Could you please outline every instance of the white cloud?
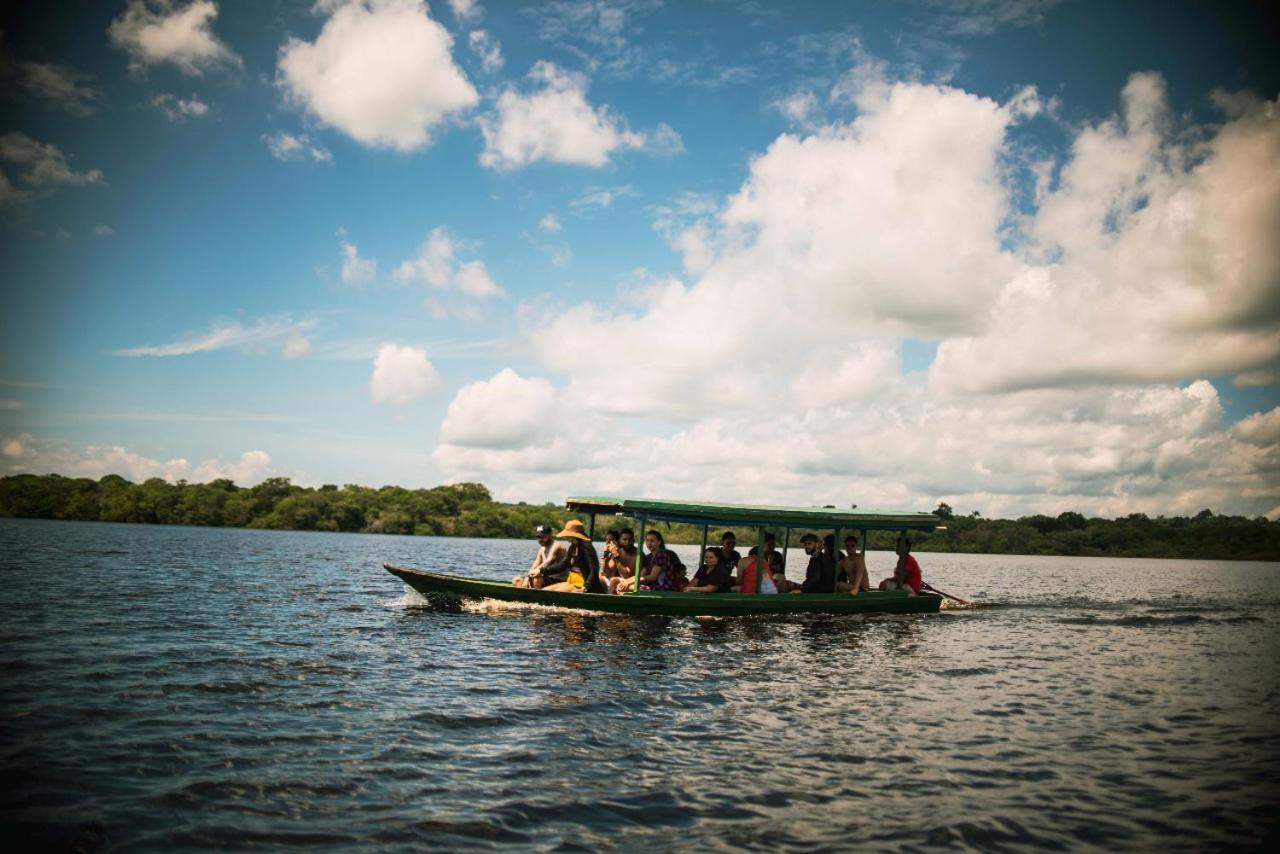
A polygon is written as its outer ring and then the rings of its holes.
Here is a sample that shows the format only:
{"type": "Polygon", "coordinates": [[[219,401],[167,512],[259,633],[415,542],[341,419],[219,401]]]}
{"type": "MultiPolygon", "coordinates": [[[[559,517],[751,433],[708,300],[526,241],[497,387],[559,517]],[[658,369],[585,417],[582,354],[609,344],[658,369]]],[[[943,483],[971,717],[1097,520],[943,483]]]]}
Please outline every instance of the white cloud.
{"type": "Polygon", "coordinates": [[[1234,428],[1235,435],[1242,440],[1251,444],[1265,446],[1280,443],[1280,405],[1265,413],[1255,413],[1237,423],[1234,428]]]}
{"type": "Polygon", "coordinates": [[[359,256],[358,248],[350,242],[343,241],[341,245],[343,260],[341,271],[341,279],[344,284],[350,284],[359,285],[373,281],[377,273],[377,259],[366,259],[359,256]]]}
{"type": "Polygon", "coordinates": [[[785,117],[794,124],[806,126],[818,106],[817,99],[813,92],[806,90],[800,90],[774,102],[773,106],[785,117]]]}
{"type": "Polygon", "coordinates": [[[431,18],[422,0],[350,0],[326,5],[331,14],[314,43],[291,37],[280,49],[277,78],[291,100],[303,106],[324,123],[337,128],[365,145],[413,152],[429,143],[431,132],[449,116],[473,106],[479,97],[460,69],[454,64],[451,53],[453,41],[446,29],[431,18]]]}
{"type": "MultiPolygon", "coordinates": [[[[504,295],[504,291],[494,282],[485,264],[478,260],[461,260],[458,255],[474,251],[473,244],[455,239],[444,226],[438,226],[431,231],[414,256],[402,262],[393,275],[395,280],[401,282],[420,282],[437,291],[450,291],[478,300],[504,295]]],[[[432,297],[427,309],[434,314],[449,313],[448,307],[436,297],[432,297]]],[[[470,309],[465,306],[454,306],[454,313],[464,313],[470,309]]]]}
{"type": "Polygon", "coordinates": [[[650,279],[608,304],[527,305],[521,314],[530,342],[565,411],[575,411],[575,431],[539,438],[540,455],[442,441],[435,460],[449,478],[485,480],[502,495],[558,499],[585,481],[602,488],[745,500],[856,501],[863,505],[931,507],[940,499],[995,515],[1074,510],[1099,514],[1194,512],[1206,506],[1255,515],[1280,505],[1280,450],[1270,412],[1230,427],[1209,376],[1236,374],[1240,383],[1269,382],[1280,345],[1280,247],[1274,237],[1280,201],[1280,111],[1253,98],[1218,96],[1226,117],[1220,125],[1194,127],[1167,111],[1159,78],[1137,74],[1124,89],[1124,115],[1074,128],[1069,153],[1055,161],[1021,148],[1011,127],[1033,120],[1044,104],[1028,89],[1001,103],[946,85],[891,80],[875,65],[863,65],[840,92],[857,108],[856,118],[804,134],[783,134],[753,162],[743,186],[726,200],[683,198],[655,210],[655,227],[684,252],[690,279],[650,279]],[[938,343],[929,371],[905,371],[901,352],[907,337],[938,343]],[[643,365],[643,380],[618,393],[616,364],[643,365]],[[717,475],[728,466],[736,473],[728,488],[717,475]],[[576,454],[550,453],[573,440],[576,454]],[[606,464],[625,453],[626,467],[606,464]]]}
{"type": "Polygon", "coordinates": [[[1261,104],[1246,107],[1192,151],[1172,140],[1195,137],[1166,127],[1159,79],[1138,74],[1125,89],[1128,117],[1081,129],[1056,187],[1048,188],[1033,216],[1018,218],[1010,198],[1017,160],[1008,128],[1035,115],[1040,101],[1025,90],[1003,104],[947,86],[888,80],[866,68],[852,93],[858,118],[806,136],[783,134],[751,166],[748,180],[716,213],[680,230],[680,214],[661,219],[696,280],[651,290],[637,310],[584,304],[529,323],[541,362],[590,400],[606,400],[613,377],[598,352],[653,367],[649,383],[624,403],[629,414],[698,417],[725,405],[724,389],[765,376],[796,377],[815,352],[837,352],[860,338],[891,341],[910,336],[941,341],[930,374],[936,395],[1093,383],[1178,381],[1260,369],[1280,358],[1280,248],[1271,226],[1280,219],[1280,117],[1261,104]],[[701,331],[721,321],[728,305],[738,328],[767,330],[768,347],[752,347],[748,335],[710,338],[701,331]],[[1024,230],[1024,238],[1009,237],[1010,223],[1024,230]]]}
{"type": "Polygon", "coordinates": [[[306,134],[293,134],[283,131],[279,131],[273,134],[263,134],[262,139],[273,157],[282,161],[289,161],[309,157],[314,162],[332,163],[332,156],[329,151],[306,134]]]}
{"type": "Polygon", "coordinates": [[[38,188],[92,184],[103,182],[103,173],[97,169],[77,173],[71,169],[63,152],[53,144],[41,143],[20,132],[9,132],[0,137],[0,161],[20,168],[18,179],[30,187],[38,188]]]}
{"type": "Polygon", "coordinates": [[[474,0],[448,0],[448,3],[455,17],[461,21],[465,21],[482,16],[483,11],[479,3],[474,0]]]}
{"type": "Polygon", "coordinates": [[[721,207],[696,198],[660,217],[700,278],[690,286],[676,280],[648,291],[639,311],[578,305],[536,326],[530,337],[544,365],[567,376],[583,397],[631,414],[692,417],[718,410],[762,376],[796,376],[815,352],[841,347],[853,334],[882,339],[908,334],[929,337],[977,326],[983,305],[1017,267],[1001,243],[1001,229],[1009,208],[1001,181],[1000,147],[1016,115],[1012,107],[946,87],[880,82],[875,89],[860,92],[860,115],[854,122],[811,136],[782,135],[753,162],[745,185],[721,207]],[[599,352],[650,366],[650,379],[638,393],[622,397],[605,393],[616,381],[599,352]],[[723,326],[730,305],[737,334],[706,335],[707,328],[723,326]],[[759,330],[769,344],[755,345],[747,330],[759,330]],[[676,230],[688,217],[702,217],[689,231],[676,230]]]}
{"type": "Polygon", "coordinates": [[[79,74],[71,67],[57,64],[25,61],[13,62],[13,73],[17,86],[28,94],[45,100],[76,116],[87,116],[93,112],[99,96],[98,92],[84,82],[93,78],[79,74]]]}
{"type": "MultiPolygon", "coordinates": [[[[924,382],[894,381],[875,401],[830,399],[827,384],[809,388],[810,400],[779,408],[762,399],[754,411],[707,417],[670,436],[643,435],[614,420],[602,425],[577,395],[506,371],[452,403],[433,458],[446,478],[486,482],[501,498],[556,501],[589,485],[606,493],[682,495],[691,499],[838,504],[928,510],[944,499],[960,510],[978,509],[990,517],[1073,510],[1102,515],[1193,513],[1207,506],[1226,512],[1258,515],[1280,501],[1280,486],[1269,474],[1280,462],[1280,445],[1252,446],[1221,425],[1222,407],[1208,382],[1125,390],[1051,390],[959,400],[944,406],[932,402],[924,382]],[[500,404],[519,400],[519,412],[581,413],[572,421],[535,415],[523,421],[500,404]],[[482,418],[486,409],[514,420],[490,428],[482,418]]],[[[759,386],[740,389],[743,399],[757,400],[759,386]]]]}
{"type": "Polygon", "coordinates": [[[553,212],[549,212],[539,221],[539,229],[552,233],[556,233],[560,231],[562,227],[558,218],[553,212]]]}
{"type": "Polygon", "coordinates": [[[217,4],[208,0],[198,0],[176,8],[170,0],[130,0],[125,10],[107,29],[112,43],[130,53],[130,67],[135,70],[163,62],[172,63],[186,74],[196,75],[220,65],[240,65],[240,59],[212,33],[212,24],[218,13],[217,4]]]}
{"type": "Polygon", "coordinates": [[[294,321],[287,316],[261,317],[247,326],[238,321],[217,321],[208,331],[189,333],[168,344],[133,347],[112,351],[113,355],[128,357],[165,357],[180,356],[231,348],[239,349],[246,352],[261,352],[266,345],[297,336],[313,325],[312,321],[294,321]]]}
{"type": "Polygon", "coordinates": [[[403,404],[427,395],[439,385],[439,376],[427,357],[426,350],[386,343],[380,349],[374,361],[371,383],[371,397],[374,403],[403,404]]]}
{"type": "Polygon", "coordinates": [[[587,82],[584,76],[561,70],[550,62],[541,61],[534,66],[529,75],[536,88],[524,95],[509,87],[498,97],[495,112],[480,121],[486,146],[479,160],[484,166],[500,169],[514,169],[539,161],[601,167],[618,150],[643,148],[647,139],[644,134],[633,132],[606,107],[593,107],[586,99],[587,82]]]}
{"type": "Polygon", "coordinates": [[[441,442],[468,448],[521,449],[547,441],[554,436],[557,417],[557,392],[550,382],[541,378],[524,379],[507,367],[489,380],[470,383],[460,389],[448,408],[441,429],[441,442]]]}
{"type": "Polygon", "coordinates": [[[1123,91],[1124,114],[1080,130],[1054,189],[1046,191],[1027,229],[1032,242],[1016,270],[983,305],[986,315],[973,336],[942,342],[932,371],[951,388],[989,390],[1065,384],[1163,381],[1224,374],[1246,374],[1272,366],[1280,355],[1280,245],[1274,234],[1280,218],[1280,116],[1271,104],[1253,103],[1212,132],[1187,133],[1168,112],[1162,79],[1153,74],[1134,74],[1123,91]]]}
{"type": "Polygon", "coordinates": [[[501,46],[486,30],[477,30],[469,33],[468,42],[471,49],[480,61],[482,69],[486,72],[491,74],[500,71],[504,63],[501,46]]]}
{"type": "Polygon", "coordinates": [[[243,487],[259,483],[272,474],[272,460],[266,452],[258,450],[244,452],[236,461],[224,461],[216,459],[206,461],[196,468],[189,479],[194,482],[201,483],[219,479],[228,479],[243,487]]]}
{"type": "Polygon", "coordinates": [[[241,486],[252,486],[271,476],[278,475],[268,454],[260,450],[247,451],[234,460],[211,458],[194,467],[186,458],[158,459],[136,453],[118,445],[92,445],[84,446],[22,434],[16,437],[0,437],[0,452],[4,453],[0,465],[6,473],[55,473],[68,477],[85,477],[97,479],[113,473],[133,482],[140,482],[157,476],[171,482],[182,480],[199,483],[227,477],[241,486]]]}
{"type": "Polygon", "coordinates": [[[109,226],[105,224],[98,224],[93,229],[94,236],[103,238],[113,236],[115,231],[109,226]]]}
{"type": "Polygon", "coordinates": [[[209,109],[208,104],[201,100],[197,95],[193,94],[188,98],[183,98],[167,93],[163,93],[153,98],[152,105],[158,109],[171,121],[181,121],[191,118],[199,118],[207,115],[209,109]]]}

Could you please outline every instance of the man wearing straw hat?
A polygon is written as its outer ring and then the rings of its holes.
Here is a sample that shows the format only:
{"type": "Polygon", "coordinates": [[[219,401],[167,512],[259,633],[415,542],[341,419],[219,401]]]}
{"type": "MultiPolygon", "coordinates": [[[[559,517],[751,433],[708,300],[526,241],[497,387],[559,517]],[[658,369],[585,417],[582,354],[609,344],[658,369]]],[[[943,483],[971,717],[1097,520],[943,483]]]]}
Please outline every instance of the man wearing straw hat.
{"type": "Polygon", "coordinates": [[[567,559],[564,566],[567,571],[564,579],[549,583],[551,579],[545,581],[541,589],[548,591],[567,592],[608,592],[600,579],[600,563],[590,537],[585,531],[585,525],[580,521],[575,519],[566,523],[563,530],[557,534],[556,539],[568,541],[567,559]]]}

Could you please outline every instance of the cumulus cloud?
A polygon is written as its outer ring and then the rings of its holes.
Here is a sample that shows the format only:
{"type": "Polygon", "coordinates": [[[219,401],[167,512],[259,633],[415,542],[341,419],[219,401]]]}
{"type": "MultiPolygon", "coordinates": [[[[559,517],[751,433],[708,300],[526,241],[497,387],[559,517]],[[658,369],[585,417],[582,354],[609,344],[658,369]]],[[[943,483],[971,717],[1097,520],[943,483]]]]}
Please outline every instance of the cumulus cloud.
{"type": "MultiPolygon", "coordinates": [[[[540,325],[530,336],[544,365],[567,376],[584,396],[632,414],[694,417],[715,411],[760,376],[796,376],[816,350],[839,350],[854,332],[870,337],[935,336],[977,326],[981,306],[1016,269],[1016,262],[1002,246],[1000,232],[1009,210],[999,155],[1008,128],[1023,115],[1014,107],[947,87],[880,81],[858,93],[860,114],[852,123],[809,136],[782,135],[752,164],[744,187],[693,230],[672,235],[688,250],[700,279],[689,286],[675,279],[647,291],[637,311],[581,304],[540,325]],[[618,400],[602,393],[615,382],[598,351],[652,365],[651,378],[640,392],[618,400]],[[741,335],[705,335],[708,326],[721,325],[728,305],[741,335]],[[768,345],[754,345],[749,330],[760,330],[768,345]]],[[[663,215],[672,229],[685,214],[670,211],[663,215]]],[[[693,216],[714,207],[700,204],[693,216]]]]}
{"type": "MultiPolygon", "coordinates": [[[[848,93],[859,110],[856,119],[805,135],[783,134],[752,162],[745,184],[711,215],[662,214],[659,227],[681,251],[693,280],[649,289],[634,307],[579,305],[529,327],[541,362],[590,400],[604,400],[613,376],[594,352],[653,365],[651,381],[624,403],[628,414],[696,418],[727,404],[725,391],[760,377],[797,377],[817,352],[839,361],[858,339],[887,340],[915,337],[941,341],[929,374],[935,396],[1046,387],[1179,381],[1262,369],[1280,357],[1280,244],[1272,238],[1280,218],[1280,123],[1272,105],[1235,103],[1235,117],[1196,136],[1171,123],[1159,77],[1137,74],[1124,89],[1125,115],[1079,129],[1070,151],[1028,216],[1014,207],[1019,158],[1009,130],[1036,115],[1042,104],[1028,89],[1001,103],[950,86],[891,80],[865,67],[848,93]],[[709,337],[699,331],[719,321],[731,305],[737,329],[766,331],[767,347],[752,346],[750,335],[709,337]]],[[[768,384],[782,400],[786,383],[768,384]]]]}
{"type": "Polygon", "coordinates": [[[332,163],[332,155],[325,147],[315,142],[306,134],[294,134],[282,131],[271,134],[263,134],[262,139],[275,159],[283,161],[298,160],[308,156],[313,162],[332,163]]]}
{"type": "Polygon", "coordinates": [[[133,482],[140,482],[157,476],[171,482],[182,480],[200,483],[222,478],[230,479],[241,486],[252,486],[271,476],[278,476],[269,454],[260,450],[247,451],[231,461],[213,457],[193,466],[186,458],[158,459],[136,453],[118,445],[94,445],[82,446],[23,434],[19,436],[0,437],[0,465],[7,473],[55,473],[70,477],[85,477],[97,479],[113,473],[133,482]]]}
{"type": "MultiPolygon", "coordinates": [[[[286,315],[260,318],[246,325],[238,321],[216,321],[208,331],[188,333],[167,344],[132,347],[112,351],[113,355],[125,357],[166,357],[181,356],[232,348],[247,352],[260,352],[270,345],[283,341],[292,341],[315,324],[310,321],[295,321],[286,315]]],[[[297,355],[297,345],[294,345],[294,355],[297,355]]]]}
{"type": "Polygon", "coordinates": [[[1162,78],[1150,73],[1133,75],[1123,91],[1123,114],[1080,130],[1055,187],[1044,194],[1029,226],[1030,248],[985,306],[987,314],[975,335],[942,342],[933,370],[953,387],[986,390],[1069,384],[1158,381],[1257,371],[1280,359],[1280,206],[1280,116],[1272,104],[1255,103],[1226,121],[1217,131],[1188,134],[1169,113],[1162,78]]]}
{"type": "MultiPolygon", "coordinates": [[[[1265,512],[1280,503],[1272,413],[1263,413],[1232,428],[1208,376],[1235,375],[1241,385],[1273,382],[1280,336],[1280,242],[1280,117],[1275,103],[1219,94],[1223,122],[1198,128],[1170,111],[1158,76],[1135,74],[1121,94],[1120,114],[1067,129],[1069,146],[1057,157],[1024,148],[1016,126],[1035,120],[1045,105],[1032,89],[998,102],[949,85],[891,79],[876,65],[863,65],[836,94],[857,109],[854,119],[779,137],[755,159],[740,189],[726,199],[682,198],[655,209],[655,227],[682,252],[689,278],[650,278],[609,302],[524,307],[527,336],[563,407],[604,428],[576,431],[574,456],[541,455],[536,470],[520,452],[443,441],[435,459],[450,477],[483,479],[503,494],[554,499],[581,482],[710,498],[784,499],[925,507],[944,499],[992,514],[1034,512],[1193,512],[1206,506],[1247,513],[1265,512]],[[903,366],[903,342],[909,338],[938,343],[928,371],[903,366]],[[618,394],[615,364],[643,364],[644,379],[618,394]],[[730,491],[715,488],[724,467],[736,470],[730,491]],[[626,451],[625,472],[604,462],[626,451]]],[[[569,437],[538,440],[548,450],[569,437]]]]}
{"type": "MultiPolygon", "coordinates": [[[[1231,513],[1260,514],[1280,501],[1280,486],[1270,474],[1280,462],[1280,444],[1261,446],[1244,441],[1223,425],[1221,404],[1209,382],[1119,390],[1057,389],[965,398],[941,407],[932,401],[923,381],[889,380],[890,390],[874,401],[828,399],[829,383],[811,391],[821,400],[779,408],[761,403],[753,414],[707,417],[668,436],[639,433],[614,420],[603,425],[575,394],[505,372],[451,403],[448,419],[457,416],[432,456],[447,478],[482,480],[505,498],[558,500],[588,485],[625,494],[678,494],[695,499],[810,503],[929,509],[942,499],[964,512],[975,508],[992,517],[1075,510],[1098,515],[1193,513],[1207,506],[1231,513]],[[582,421],[551,417],[517,418],[489,433],[481,423],[484,407],[496,405],[508,393],[528,408],[554,401],[555,412],[586,413],[582,421]]],[[[758,388],[740,392],[750,402],[758,388]]]]}
{"type": "MultiPolygon", "coordinates": [[[[474,246],[468,242],[456,240],[444,226],[438,226],[431,231],[414,256],[402,262],[393,275],[395,280],[401,282],[421,282],[436,291],[455,293],[472,300],[481,300],[502,295],[504,291],[494,282],[485,264],[479,260],[463,260],[458,256],[474,252],[474,246]]],[[[434,296],[429,306],[438,307],[438,317],[448,313],[447,307],[434,296]]]]}
{"type": "Polygon", "coordinates": [[[438,373],[428,359],[426,350],[393,344],[385,344],[379,350],[374,362],[370,388],[372,401],[376,403],[404,404],[424,396],[434,390],[439,384],[438,373]]]}
{"type": "Polygon", "coordinates": [[[474,105],[479,97],[451,56],[453,38],[429,13],[423,0],[351,0],[323,4],[330,14],[314,43],[291,37],[280,49],[277,79],[289,98],[326,124],[335,127],[365,145],[408,152],[428,145],[432,131],[449,117],[474,105]]]}
{"type": "Polygon", "coordinates": [[[140,70],[148,66],[166,62],[174,64],[185,74],[197,75],[220,65],[240,65],[240,60],[212,31],[212,25],[218,14],[218,5],[208,0],[199,0],[177,7],[169,0],[130,0],[125,10],[109,27],[108,33],[113,44],[129,53],[131,70],[140,70]]]}
{"type": "Polygon", "coordinates": [[[629,130],[625,122],[606,107],[594,107],[586,100],[587,82],[585,76],[565,71],[549,62],[541,61],[529,73],[532,89],[522,93],[510,87],[499,95],[494,113],[480,120],[485,146],[480,158],[482,164],[492,168],[510,170],[541,161],[599,167],[604,166],[616,151],[645,147],[646,135],[629,130]]]}
{"type": "Polygon", "coordinates": [[[99,183],[103,181],[103,173],[98,170],[77,172],[70,168],[66,156],[57,146],[40,142],[20,132],[11,132],[0,136],[0,162],[16,167],[17,179],[31,188],[51,188],[59,186],[72,186],[99,183]]]}
{"type": "Polygon", "coordinates": [[[462,447],[514,450],[536,445],[553,437],[557,411],[557,392],[550,382],[541,378],[524,379],[507,367],[489,380],[471,383],[460,389],[448,408],[441,428],[441,442],[462,447]]]}
{"type": "Polygon", "coordinates": [[[549,212],[539,221],[539,229],[552,233],[556,233],[560,231],[562,226],[557,216],[553,212],[549,212]]]}
{"type": "Polygon", "coordinates": [[[1244,441],[1254,445],[1266,446],[1280,443],[1280,407],[1276,407],[1265,413],[1255,413],[1237,423],[1234,428],[1235,435],[1244,441]]]}
{"type": "Polygon", "coordinates": [[[159,110],[171,121],[181,121],[192,118],[199,118],[208,114],[209,105],[194,94],[187,98],[183,98],[167,93],[163,93],[152,99],[152,105],[159,110]]]}

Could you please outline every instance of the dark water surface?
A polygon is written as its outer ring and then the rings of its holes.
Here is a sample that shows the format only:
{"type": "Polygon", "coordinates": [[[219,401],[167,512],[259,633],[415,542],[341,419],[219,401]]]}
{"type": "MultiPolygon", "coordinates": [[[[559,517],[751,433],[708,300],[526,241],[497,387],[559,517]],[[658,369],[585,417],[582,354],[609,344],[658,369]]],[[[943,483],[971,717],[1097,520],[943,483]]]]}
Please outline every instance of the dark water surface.
{"type": "MultiPolygon", "coordinates": [[[[992,606],[924,616],[719,620],[599,616],[494,605],[453,613],[431,611],[379,566],[383,560],[474,575],[510,576],[528,564],[533,543],[158,527],[0,519],[0,748],[6,836],[30,843],[97,849],[288,847],[297,843],[383,850],[517,845],[547,849],[727,848],[1212,849],[1256,846],[1272,833],[1280,794],[1280,565],[1251,563],[920,555],[927,581],[992,606]]],[[[872,579],[888,574],[892,555],[871,553],[872,579]]]]}

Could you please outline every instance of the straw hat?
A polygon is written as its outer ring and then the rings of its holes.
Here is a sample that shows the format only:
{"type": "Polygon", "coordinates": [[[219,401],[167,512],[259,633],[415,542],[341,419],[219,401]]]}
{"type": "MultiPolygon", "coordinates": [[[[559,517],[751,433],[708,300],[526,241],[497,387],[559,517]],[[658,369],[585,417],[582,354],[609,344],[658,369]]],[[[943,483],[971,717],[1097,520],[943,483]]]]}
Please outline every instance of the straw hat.
{"type": "Polygon", "coordinates": [[[572,538],[587,542],[591,542],[591,538],[585,533],[584,524],[578,520],[570,520],[565,525],[564,529],[555,536],[558,538],[572,538]]]}

